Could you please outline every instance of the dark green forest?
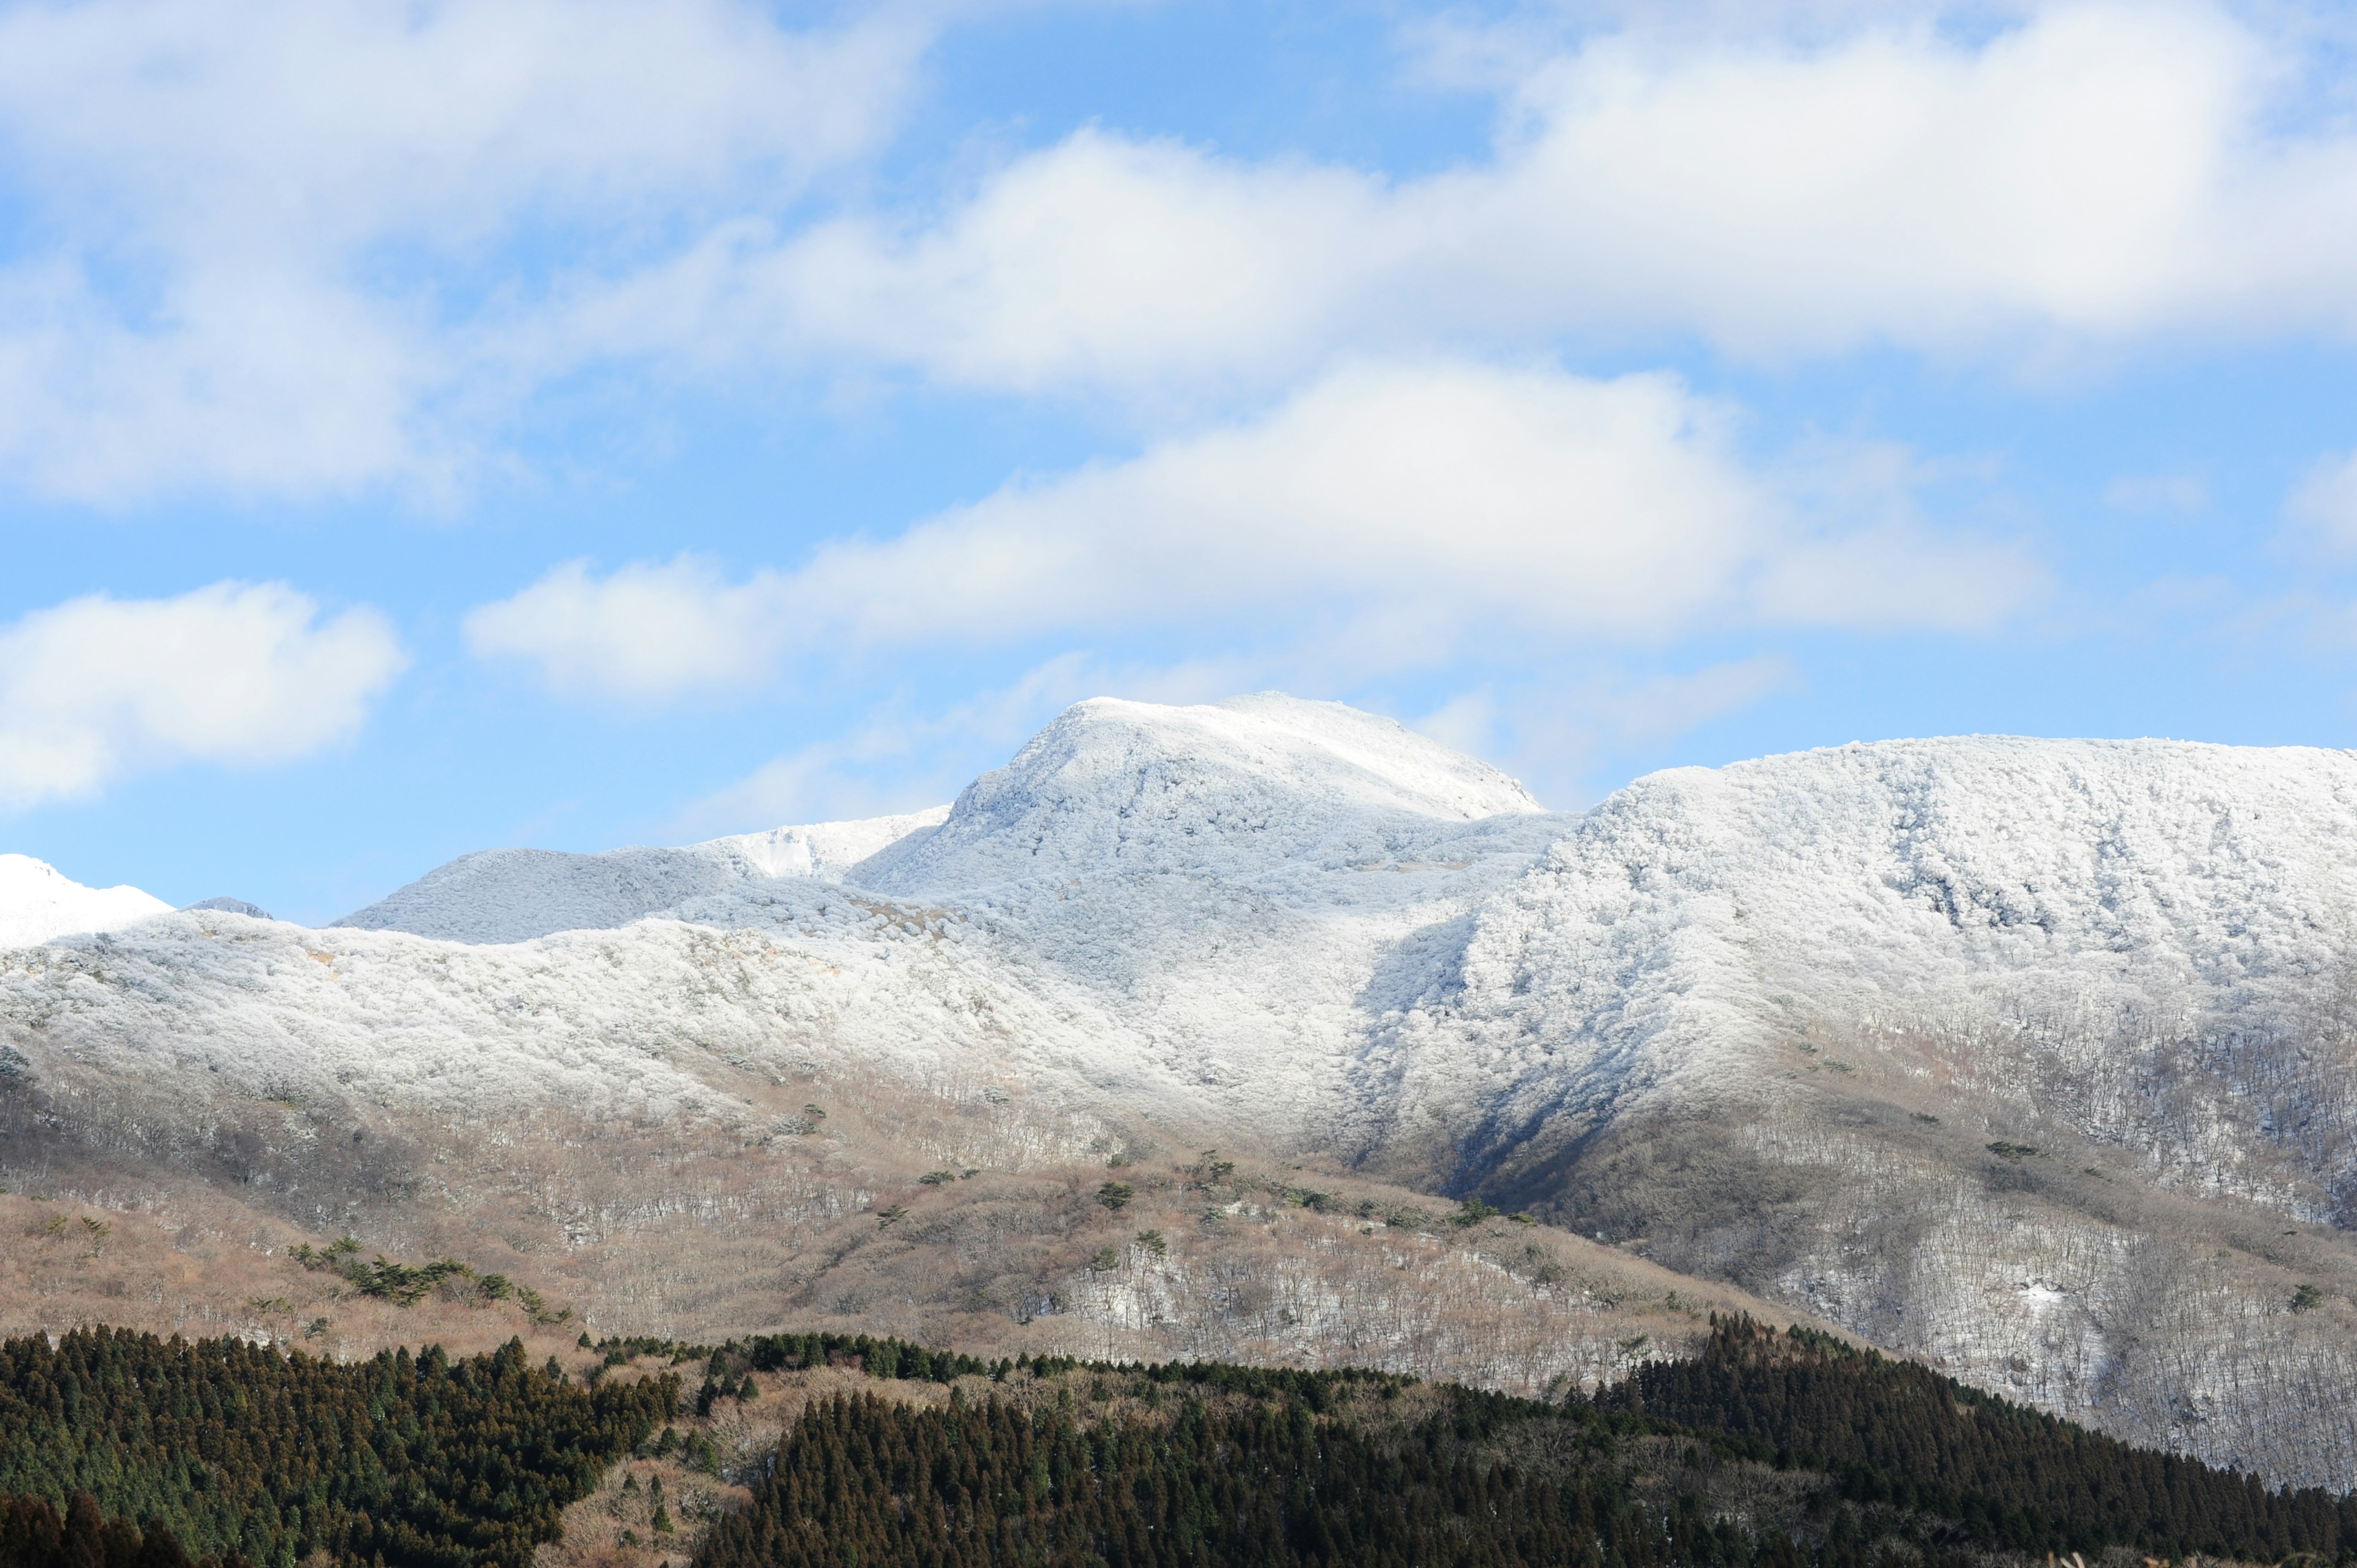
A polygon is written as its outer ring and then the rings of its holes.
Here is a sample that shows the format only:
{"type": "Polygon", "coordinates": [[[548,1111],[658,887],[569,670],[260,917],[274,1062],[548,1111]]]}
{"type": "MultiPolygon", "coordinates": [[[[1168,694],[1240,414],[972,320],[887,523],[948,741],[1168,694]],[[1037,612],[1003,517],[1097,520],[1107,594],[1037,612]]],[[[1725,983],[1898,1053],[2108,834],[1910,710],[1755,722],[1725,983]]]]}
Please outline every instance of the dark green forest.
{"type": "Polygon", "coordinates": [[[611,1339],[587,1380],[528,1365],[520,1346],[455,1362],[435,1348],[343,1366],[229,1341],[188,1344],[102,1331],[0,1344],[0,1568],[188,1568],[193,1559],[285,1568],[314,1551],[371,1568],[522,1568],[569,1503],[686,1402],[668,1369],[640,1381],[606,1376],[646,1356],[702,1367],[695,1407],[759,1397],[748,1375],[834,1365],[865,1370],[877,1392],[817,1400],[799,1412],[744,1509],[717,1520],[696,1551],[695,1568],[960,1568],[966,1564],[1403,1565],[1562,1563],[1586,1568],[1981,1568],[2115,1546],[2173,1560],[2199,1552],[2255,1562],[2357,1563],[2357,1498],[2266,1488],[2254,1478],[2134,1448],[1828,1337],[1720,1321],[1698,1359],[1650,1365],[1598,1398],[1544,1403],[1367,1371],[980,1359],[867,1337],[779,1335],[713,1347],[611,1339]],[[943,1384],[919,1400],[884,1396],[886,1380],[943,1384]]]}
{"type": "Polygon", "coordinates": [[[2114,1543],[2173,1557],[2194,1552],[2273,1562],[2294,1554],[2357,1557],[2357,1496],[2333,1497],[2319,1489],[2270,1491],[2254,1477],[2132,1445],[1972,1389],[1923,1367],[1794,1329],[1778,1334],[1745,1318],[1716,1325],[1707,1354],[1693,1361],[1649,1364],[1598,1402],[1752,1441],[1781,1463],[1829,1471],[1852,1500],[1895,1505],[1959,1520],[1980,1539],[2025,1551],[2091,1550],[2114,1543]]]}
{"type": "Polygon", "coordinates": [[[715,1528],[697,1568],[984,1564],[1576,1564],[1604,1568],[1945,1568],[2120,1545],[2174,1559],[2196,1552],[2257,1561],[2357,1559],[2357,1498],[2266,1488],[2250,1477],[2141,1450],[1974,1391],[1918,1366],[1739,1319],[1718,1323],[1700,1359],[1651,1366],[1596,1400],[1550,1404],[1371,1375],[1170,1365],[1134,1370],[1035,1362],[1030,1376],[1066,1376],[1058,1403],[1020,1405],[988,1395],[924,1411],[866,1397],[811,1408],[787,1439],[753,1507],[715,1528]],[[1094,1419],[1071,1395],[1113,1378],[1123,1412],[1094,1419]]]}
{"type": "Polygon", "coordinates": [[[813,1405],[780,1447],[777,1467],[749,1509],[717,1524],[697,1558],[699,1568],[989,1564],[1760,1564],[1800,1568],[1802,1555],[1783,1538],[1756,1555],[1748,1533],[1713,1526],[1691,1499],[1664,1520],[1636,1505],[1629,1487],[1601,1471],[1549,1480],[1480,1461],[1452,1442],[1386,1442],[1317,1414],[1299,1399],[1221,1409],[1190,1396],[1168,1423],[1105,1423],[1087,1429],[1067,1410],[1022,1411],[1000,1399],[921,1411],[866,1396],[813,1405]]]}
{"type": "Polygon", "coordinates": [[[287,1568],[312,1551],[390,1568],[524,1568],[534,1544],[554,1535],[558,1514],[673,1408],[678,1385],[670,1380],[584,1389],[554,1367],[532,1368],[519,1345],[455,1362],[437,1348],[344,1364],[224,1339],[191,1343],[102,1328],[0,1343],[0,1568],[126,1568],[125,1557],[243,1559],[260,1568],[287,1568]]]}

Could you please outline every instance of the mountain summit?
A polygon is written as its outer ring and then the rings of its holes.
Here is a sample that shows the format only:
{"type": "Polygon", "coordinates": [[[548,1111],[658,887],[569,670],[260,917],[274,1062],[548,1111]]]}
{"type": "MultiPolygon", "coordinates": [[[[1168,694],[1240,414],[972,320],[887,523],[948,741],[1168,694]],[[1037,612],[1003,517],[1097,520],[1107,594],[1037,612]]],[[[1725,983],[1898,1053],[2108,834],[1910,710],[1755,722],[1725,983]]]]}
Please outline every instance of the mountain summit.
{"type": "Polygon", "coordinates": [[[1451,751],[1394,722],[1340,705],[1265,693],[1208,705],[1172,707],[1102,698],[1074,705],[1024,747],[1006,767],[981,777],[963,793],[939,832],[889,849],[851,873],[860,884],[895,892],[969,891],[1006,883],[1160,869],[1256,876],[1279,863],[1307,857],[1327,862],[1377,853],[1386,835],[1412,834],[1433,822],[1458,823],[1544,810],[1514,781],[1490,766],[1451,751]]]}
{"type": "Polygon", "coordinates": [[[71,934],[112,931],[170,910],[172,906],[134,886],[122,886],[102,889],[89,887],[70,880],[46,863],[19,854],[0,854],[0,948],[30,946],[71,934]]]}

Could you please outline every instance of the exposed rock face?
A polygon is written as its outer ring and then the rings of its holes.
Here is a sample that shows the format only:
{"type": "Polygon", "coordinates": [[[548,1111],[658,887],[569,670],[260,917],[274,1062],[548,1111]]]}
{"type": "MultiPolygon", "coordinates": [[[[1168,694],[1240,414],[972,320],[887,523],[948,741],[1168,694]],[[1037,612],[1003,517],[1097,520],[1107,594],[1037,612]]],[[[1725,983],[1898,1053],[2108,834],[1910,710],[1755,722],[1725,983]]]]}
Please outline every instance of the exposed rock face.
{"type": "MultiPolygon", "coordinates": [[[[451,1215],[524,1212],[601,1258],[603,1300],[659,1318],[683,1168],[663,1149],[706,1148],[727,1173],[694,1222],[716,1239],[774,1213],[776,1301],[804,1302],[835,1227],[886,1201],[877,1179],[764,1165],[810,1083],[856,1084],[942,1165],[1036,1174],[1131,1140],[1240,1148],[1523,1207],[1692,1274],[1727,1279],[2055,1410],[2284,1479],[2357,1483],[2357,759],[2341,753],[1980,738],[1856,746],[1644,779],[1584,815],[1549,815],[1497,771],[1365,714],[1267,695],[1200,708],[1083,703],[942,812],[587,857],[499,851],[450,864],[330,932],[191,912],[0,960],[1,1093],[40,1101],[43,1160],[144,1160],[242,1184],[290,1215],[385,1217],[432,1197],[451,1215]],[[593,1147],[615,1166],[590,1185],[567,1150],[593,1147]]],[[[1218,1278],[1136,1262],[1047,1294],[1130,1331],[1220,1318],[1218,1278]]],[[[1320,1309],[1322,1356],[1398,1303],[1320,1309]]],[[[943,1240],[974,1269],[992,1242],[943,1240]]]]}

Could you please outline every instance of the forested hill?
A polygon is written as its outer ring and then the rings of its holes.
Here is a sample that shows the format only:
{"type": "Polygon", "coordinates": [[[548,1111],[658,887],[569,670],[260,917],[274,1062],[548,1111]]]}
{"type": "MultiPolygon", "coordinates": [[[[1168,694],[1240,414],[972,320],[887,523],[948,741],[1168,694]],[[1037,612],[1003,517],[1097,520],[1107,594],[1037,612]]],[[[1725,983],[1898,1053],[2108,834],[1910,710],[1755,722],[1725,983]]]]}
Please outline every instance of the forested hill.
{"type": "Polygon", "coordinates": [[[1695,1361],[1652,1363],[1601,1397],[1601,1403],[1742,1438],[1775,1451],[1777,1463],[1833,1472],[1851,1498],[1910,1508],[1963,1521],[1988,1539],[2018,1547],[2129,1545],[2171,1554],[2192,1551],[2271,1560],[2295,1554],[2357,1555],[2357,1496],[2333,1497],[2319,1488],[2268,1490],[2255,1477],[2126,1444],[1957,1383],[1925,1368],[1796,1328],[1779,1334],[1746,1318],[1717,1324],[1707,1353],[1695,1361]]]}
{"type": "MultiPolygon", "coordinates": [[[[433,1348],[344,1365],[230,1341],[186,1343],[105,1330],[0,1343],[0,1568],[185,1568],[195,1558],[287,1568],[316,1552],[368,1568],[522,1568],[618,1460],[693,1450],[702,1468],[751,1487],[750,1501],[705,1529],[694,1568],[947,1568],[1001,1563],[1147,1566],[1577,1563],[1581,1568],[1990,1568],[2115,1546],[2158,1556],[2357,1563],[2357,1498],[2266,1488],[2249,1477],[2136,1449],[1969,1391],[1922,1368],[1739,1318],[1717,1323],[1699,1360],[1646,1367],[1598,1399],[1546,1403],[1373,1372],[982,1359],[865,1337],[780,1334],[711,1347],[639,1339],[588,1344],[578,1374],[530,1363],[520,1346],[457,1361],[433,1348]],[[723,1466],[697,1427],[759,1409],[786,1421],[774,1452],[723,1466]],[[694,1360],[703,1379],[691,1401],[670,1369],[694,1360]]],[[[690,1539],[591,1553],[621,1568],[669,1565],[690,1539]]]]}
{"type": "Polygon", "coordinates": [[[343,1364],[223,1339],[192,1343],[102,1329],[0,1343],[0,1568],[129,1568],[122,1559],[141,1552],[150,1568],[195,1555],[286,1568],[315,1549],[349,1562],[407,1568],[524,1568],[535,1544],[554,1535],[559,1512],[673,1409],[677,1385],[667,1380],[583,1389],[555,1368],[529,1366],[520,1346],[454,1362],[437,1348],[343,1364]]]}
{"type": "Polygon", "coordinates": [[[753,1507],[715,1528],[697,1568],[816,1568],[856,1561],[867,1568],[1014,1563],[1273,1565],[1560,1563],[1608,1568],[1935,1568],[2126,1545],[2175,1559],[2197,1552],[2249,1560],[2357,1560],[2357,1498],[2266,1489],[2248,1477],[2127,1446],[1968,1391],[1923,1369],[1739,1319],[1718,1324],[1701,1360],[1651,1368],[1598,1401],[1548,1404],[1377,1376],[1169,1365],[1140,1369],[1039,1363],[985,1388],[921,1408],[866,1396],[813,1405],[786,1437],[753,1507]]]}

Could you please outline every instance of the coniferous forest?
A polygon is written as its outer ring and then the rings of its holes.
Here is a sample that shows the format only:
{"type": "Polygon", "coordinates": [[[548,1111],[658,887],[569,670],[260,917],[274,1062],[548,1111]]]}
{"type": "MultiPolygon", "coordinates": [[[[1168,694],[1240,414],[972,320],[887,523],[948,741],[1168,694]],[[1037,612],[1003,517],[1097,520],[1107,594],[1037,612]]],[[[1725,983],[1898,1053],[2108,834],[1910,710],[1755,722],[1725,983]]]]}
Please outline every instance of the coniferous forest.
{"type": "Polygon", "coordinates": [[[1372,1372],[979,1359],[866,1337],[772,1335],[715,1348],[610,1339],[587,1378],[529,1364],[520,1346],[455,1362],[436,1348],[343,1365],[231,1341],[186,1343],[105,1330],[0,1344],[0,1568],[185,1568],[199,1561],[285,1568],[314,1554],[374,1568],[521,1568],[560,1530],[562,1512],[662,1423],[754,1394],[751,1375],[825,1374],[769,1458],[740,1477],[751,1492],[703,1533],[693,1568],[962,1568],[962,1564],[1195,1565],[1576,1564],[1587,1568],[1974,1568],[2113,1548],[2175,1561],[2198,1553],[2255,1562],[2357,1563],[2357,1498],[2266,1488],[2249,1477],[2132,1447],[1969,1390],[1921,1367],[1739,1318],[1718,1323],[1700,1359],[1649,1365],[1595,1398],[1544,1403],[1372,1372]],[[703,1388],[685,1400],[671,1366],[702,1360],[703,1388]]]}
{"type": "Polygon", "coordinates": [[[314,1551],[386,1568],[523,1568],[535,1544],[554,1535],[559,1512],[673,1407],[677,1384],[667,1380],[582,1388],[553,1366],[529,1366],[519,1345],[454,1362],[437,1348],[344,1364],[224,1339],[188,1342],[103,1329],[0,1342],[0,1565],[9,1568],[166,1568],[192,1557],[283,1568],[314,1551]]]}

